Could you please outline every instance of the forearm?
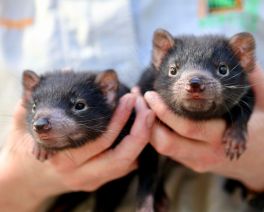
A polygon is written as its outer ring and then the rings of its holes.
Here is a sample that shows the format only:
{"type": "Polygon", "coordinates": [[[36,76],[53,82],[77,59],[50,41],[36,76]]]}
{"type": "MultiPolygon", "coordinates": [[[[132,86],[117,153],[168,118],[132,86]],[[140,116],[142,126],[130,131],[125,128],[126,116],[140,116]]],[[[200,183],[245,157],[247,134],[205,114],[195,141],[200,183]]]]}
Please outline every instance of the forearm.
{"type": "Polygon", "coordinates": [[[40,189],[34,188],[27,175],[26,170],[22,171],[25,167],[23,165],[23,161],[21,161],[21,164],[16,164],[12,163],[12,158],[6,157],[4,152],[1,152],[0,159],[0,205],[1,211],[6,212],[14,211],[27,212],[44,211],[49,201],[48,196],[43,193],[39,192],[40,189]]]}
{"type": "MultiPolygon", "coordinates": [[[[0,201],[0,205],[1,211],[6,212],[15,211],[26,212],[45,211],[48,205],[49,199],[41,201],[35,199],[33,195],[29,194],[27,190],[21,190],[20,188],[8,189],[2,189],[2,182],[0,182],[1,189],[0,194],[1,198],[0,201]]],[[[4,182],[7,183],[11,183],[9,182],[4,182]]]]}
{"type": "Polygon", "coordinates": [[[32,193],[31,194],[29,190],[23,189],[19,186],[17,186],[17,182],[10,182],[10,180],[7,181],[0,179],[0,188],[1,186],[0,194],[1,198],[0,199],[0,205],[1,211],[8,211],[6,212],[15,211],[25,212],[36,211],[44,211],[48,204],[49,200],[47,199],[39,200],[41,199],[36,199],[32,193]],[[12,186],[8,187],[4,185],[9,185],[12,184],[12,186]]]}
{"type": "Polygon", "coordinates": [[[34,142],[25,127],[24,123],[26,112],[20,103],[14,115],[15,119],[5,147],[0,153],[0,205],[1,211],[19,211],[23,212],[38,211],[44,211],[48,203],[51,198],[62,193],[73,191],[86,191],[91,192],[108,182],[126,175],[137,167],[136,159],[149,140],[151,131],[155,118],[153,113],[147,106],[142,98],[137,99],[134,95],[128,94],[122,98],[109,125],[109,130],[95,142],[89,142],[81,148],[69,149],[66,153],[63,151],[58,152],[51,158],[43,163],[35,159],[31,153],[34,142]],[[137,116],[130,132],[117,146],[108,151],[107,150],[115,141],[128,119],[135,105],[137,116]]]}

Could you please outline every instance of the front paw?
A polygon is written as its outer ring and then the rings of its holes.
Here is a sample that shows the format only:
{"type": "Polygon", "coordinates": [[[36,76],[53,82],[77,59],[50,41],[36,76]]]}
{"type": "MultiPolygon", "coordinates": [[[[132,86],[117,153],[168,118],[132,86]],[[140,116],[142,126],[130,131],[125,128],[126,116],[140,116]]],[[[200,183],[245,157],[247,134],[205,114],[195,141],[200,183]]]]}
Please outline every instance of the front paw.
{"type": "Polygon", "coordinates": [[[224,135],[223,142],[225,146],[225,152],[227,157],[231,160],[235,159],[234,158],[238,159],[244,152],[246,149],[246,135],[247,135],[246,131],[240,129],[234,128],[233,129],[232,127],[227,129],[224,135]]]}
{"type": "Polygon", "coordinates": [[[42,162],[43,162],[48,159],[53,155],[54,155],[55,151],[46,149],[45,148],[40,146],[40,145],[35,144],[33,148],[32,153],[36,158],[38,160],[42,162]]]}

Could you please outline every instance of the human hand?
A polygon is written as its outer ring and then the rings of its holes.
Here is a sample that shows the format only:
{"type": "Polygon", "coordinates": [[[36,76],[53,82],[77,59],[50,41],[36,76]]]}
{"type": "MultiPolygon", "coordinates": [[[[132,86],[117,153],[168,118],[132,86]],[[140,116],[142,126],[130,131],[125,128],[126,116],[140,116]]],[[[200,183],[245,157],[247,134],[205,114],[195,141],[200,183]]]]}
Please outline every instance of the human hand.
{"type": "Polygon", "coordinates": [[[136,169],[137,165],[136,159],[149,140],[150,132],[155,118],[154,114],[146,105],[143,97],[137,97],[132,94],[128,94],[121,98],[121,99],[108,128],[107,132],[95,141],[89,143],[79,148],[58,152],[50,159],[42,163],[35,159],[31,152],[34,141],[26,129],[25,120],[26,111],[20,102],[15,112],[11,131],[5,146],[2,151],[0,157],[0,204],[1,210],[8,211],[13,211],[19,209],[19,211],[38,211],[45,200],[54,195],[70,191],[93,191],[105,183],[123,176],[136,169]],[[134,106],[137,113],[135,121],[129,135],[128,135],[114,148],[110,148],[128,119],[134,106]]]}
{"type": "Polygon", "coordinates": [[[154,125],[151,142],[154,148],[161,154],[171,158],[198,172],[212,172],[241,181],[249,188],[256,191],[264,191],[264,169],[263,171],[264,157],[262,151],[264,144],[263,140],[264,132],[264,73],[258,65],[253,72],[249,74],[249,79],[256,96],[256,104],[252,115],[248,124],[248,131],[247,148],[244,154],[237,160],[230,161],[225,155],[224,145],[222,143],[222,138],[226,127],[224,121],[219,119],[206,121],[192,121],[179,116],[170,111],[156,92],[146,92],[145,98],[151,109],[155,112],[157,116],[162,122],[156,121],[154,125]]]}

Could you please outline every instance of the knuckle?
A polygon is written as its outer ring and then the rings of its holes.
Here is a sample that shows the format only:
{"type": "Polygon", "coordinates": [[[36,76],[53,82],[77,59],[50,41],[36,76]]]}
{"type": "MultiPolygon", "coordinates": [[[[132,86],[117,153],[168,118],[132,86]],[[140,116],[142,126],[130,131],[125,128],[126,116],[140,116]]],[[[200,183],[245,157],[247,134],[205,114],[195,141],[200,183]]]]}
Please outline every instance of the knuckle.
{"type": "Polygon", "coordinates": [[[157,152],[163,155],[170,155],[171,149],[171,144],[170,146],[169,142],[159,142],[157,146],[156,147],[157,152]]]}
{"type": "Polygon", "coordinates": [[[221,159],[216,156],[205,155],[200,158],[196,160],[195,161],[195,165],[192,167],[194,171],[198,172],[199,173],[205,173],[213,170],[214,167],[220,162],[221,162],[221,159]]]}
{"type": "Polygon", "coordinates": [[[195,172],[200,173],[205,173],[209,171],[207,164],[199,162],[200,163],[196,163],[192,168],[195,172]]]}
{"type": "Polygon", "coordinates": [[[121,177],[122,176],[130,172],[131,171],[131,167],[135,160],[135,158],[132,158],[128,156],[126,157],[127,156],[122,156],[118,158],[117,157],[117,162],[115,166],[113,168],[112,166],[111,172],[113,173],[112,177],[115,178],[121,177]]]}
{"type": "Polygon", "coordinates": [[[84,184],[83,181],[78,178],[73,178],[75,177],[71,178],[70,178],[66,180],[65,184],[73,191],[78,191],[83,189],[84,188],[84,184]]]}
{"type": "Polygon", "coordinates": [[[73,179],[69,179],[67,183],[66,183],[70,190],[75,191],[84,191],[91,192],[96,190],[101,186],[100,182],[101,181],[97,178],[93,180],[89,180],[87,179],[86,181],[82,180],[79,179],[81,178],[71,178],[73,179]]]}
{"type": "Polygon", "coordinates": [[[98,149],[104,150],[110,147],[114,141],[114,139],[113,139],[108,136],[109,137],[104,136],[103,135],[98,143],[97,141],[98,147],[98,149]]]}
{"type": "Polygon", "coordinates": [[[101,178],[99,176],[101,175],[97,175],[96,170],[94,173],[90,173],[89,176],[90,177],[81,176],[80,174],[76,174],[68,176],[65,180],[65,184],[67,184],[70,189],[76,191],[82,191],[87,188],[91,189],[90,190],[99,182],[101,178]]]}
{"type": "Polygon", "coordinates": [[[117,168],[120,170],[122,170],[127,167],[131,164],[133,160],[130,155],[125,154],[121,154],[121,155],[117,157],[117,161],[118,165],[117,168]]]}
{"type": "Polygon", "coordinates": [[[76,167],[76,164],[71,161],[63,162],[59,161],[59,162],[57,161],[53,162],[55,161],[50,161],[50,162],[54,168],[55,168],[58,173],[65,174],[72,172],[72,169],[73,171],[76,167]]]}
{"type": "Polygon", "coordinates": [[[158,117],[166,117],[169,111],[167,107],[165,105],[161,105],[158,107],[157,108],[155,111],[158,117]]]}
{"type": "Polygon", "coordinates": [[[95,191],[101,187],[101,184],[91,184],[93,185],[88,185],[82,188],[82,190],[87,192],[91,192],[95,191]]]}
{"type": "Polygon", "coordinates": [[[145,132],[140,132],[135,135],[130,135],[132,140],[136,141],[137,145],[141,145],[140,146],[144,145],[149,141],[150,135],[144,131],[145,132]]]}

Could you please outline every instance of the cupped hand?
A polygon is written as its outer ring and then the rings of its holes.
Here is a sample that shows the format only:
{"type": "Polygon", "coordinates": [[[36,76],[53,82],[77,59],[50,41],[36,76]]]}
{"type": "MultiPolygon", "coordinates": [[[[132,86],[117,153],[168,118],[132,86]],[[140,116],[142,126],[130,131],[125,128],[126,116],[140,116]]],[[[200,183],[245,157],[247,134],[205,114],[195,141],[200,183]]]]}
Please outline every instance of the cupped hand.
{"type": "Polygon", "coordinates": [[[205,121],[192,121],[175,114],[165,105],[160,97],[157,93],[152,91],[145,94],[145,98],[149,106],[156,114],[159,120],[155,122],[151,139],[151,143],[156,150],[161,154],[171,158],[198,172],[212,172],[241,181],[249,188],[256,191],[264,191],[264,171],[263,167],[264,163],[264,155],[262,151],[264,148],[263,136],[264,138],[264,73],[258,65],[253,72],[249,74],[249,80],[256,97],[256,104],[252,115],[248,124],[248,131],[247,148],[243,155],[237,160],[230,161],[225,155],[224,145],[222,143],[222,139],[226,126],[224,121],[220,119],[205,121]]]}
{"type": "Polygon", "coordinates": [[[151,130],[155,119],[155,115],[147,106],[143,97],[137,97],[132,94],[128,94],[122,97],[108,128],[107,132],[94,141],[89,142],[80,148],[70,149],[56,153],[52,158],[44,162],[41,162],[35,159],[31,152],[34,141],[28,132],[25,122],[26,111],[20,102],[15,112],[11,130],[5,146],[2,150],[0,156],[0,184],[1,190],[0,194],[1,198],[0,202],[0,207],[4,210],[6,206],[7,211],[18,208],[23,212],[23,206],[26,212],[38,208],[44,200],[54,195],[70,191],[93,191],[110,181],[126,175],[137,167],[137,158],[149,140],[151,130]],[[127,121],[135,105],[136,118],[129,135],[126,136],[115,148],[111,148],[112,145],[127,121]],[[7,198],[2,198],[3,194],[7,198]],[[13,208],[8,208],[12,205],[13,208]]]}

